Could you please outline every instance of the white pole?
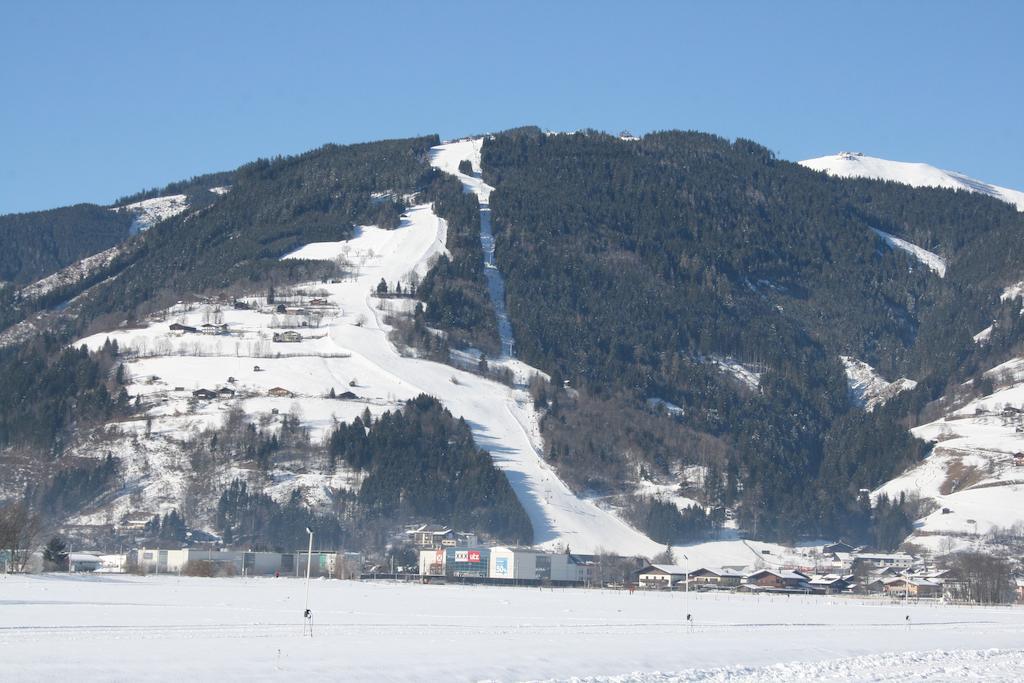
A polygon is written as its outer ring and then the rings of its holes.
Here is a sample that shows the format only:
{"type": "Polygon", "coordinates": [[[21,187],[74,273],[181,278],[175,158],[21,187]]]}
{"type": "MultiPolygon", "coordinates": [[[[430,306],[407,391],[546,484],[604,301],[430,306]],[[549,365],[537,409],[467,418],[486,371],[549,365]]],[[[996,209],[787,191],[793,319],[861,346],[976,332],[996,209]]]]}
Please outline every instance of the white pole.
{"type": "Polygon", "coordinates": [[[685,581],[684,588],[684,610],[686,613],[687,627],[691,624],[690,614],[688,610],[688,589],[689,581],[688,558],[687,554],[683,554],[684,562],[685,581]]]}
{"type": "Polygon", "coordinates": [[[310,634],[312,637],[311,617],[311,613],[308,606],[309,604],[309,587],[311,567],[311,557],[313,538],[313,533],[311,529],[307,528],[306,530],[309,536],[307,559],[306,581],[305,592],[304,617],[304,622],[310,622],[310,634]]]}

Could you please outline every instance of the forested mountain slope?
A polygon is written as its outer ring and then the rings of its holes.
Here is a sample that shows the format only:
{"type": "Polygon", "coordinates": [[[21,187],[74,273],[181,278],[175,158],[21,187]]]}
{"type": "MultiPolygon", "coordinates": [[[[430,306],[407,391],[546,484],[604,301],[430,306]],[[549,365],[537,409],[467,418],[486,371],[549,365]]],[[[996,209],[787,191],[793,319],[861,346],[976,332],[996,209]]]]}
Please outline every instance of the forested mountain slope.
{"type": "Polygon", "coordinates": [[[112,247],[127,237],[132,217],[126,214],[120,214],[92,204],[80,204],[51,210],[17,214],[0,215],[0,244],[4,245],[0,253],[0,281],[7,281],[19,286],[28,284],[85,257],[112,247]]]}
{"type": "MultiPolygon", "coordinates": [[[[482,159],[485,180],[496,188],[491,200],[498,242],[497,261],[507,277],[509,307],[523,360],[567,378],[586,395],[611,398],[614,404],[589,422],[594,438],[563,437],[558,425],[578,415],[580,403],[563,399],[550,413],[545,427],[550,455],[581,487],[616,489],[621,459],[595,437],[628,416],[627,408],[654,396],[684,408],[686,427],[726,444],[713,453],[685,452],[640,460],[667,475],[682,466],[703,466],[703,492],[710,506],[739,504],[741,525],[765,534],[864,534],[870,520],[857,491],[879,484],[922,456],[925,447],[904,432],[907,404],[932,398],[971,352],[972,337],[998,306],[996,284],[1015,280],[1016,258],[1024,244],[1022,218],[1012,207],[988,197],[860,180],[836,180],[775,158],[760,145],[696,133],[659,133],[628,141],[601,134],[549,135],[525,129],[486,139],[482,159]],[[867,416],[849,400],[840,354],[864,360],[888,373],[936,380],[867,416]],[[941,253],[950,266],[943,279],[902,251],[889,248],[872,227],[941,253]],[[757,388],[743,387],[710,358],[742,364],[760,373],[757,388]]],[[[628,440],[632,451],[644,451],[642,429],[628,440]]]]}

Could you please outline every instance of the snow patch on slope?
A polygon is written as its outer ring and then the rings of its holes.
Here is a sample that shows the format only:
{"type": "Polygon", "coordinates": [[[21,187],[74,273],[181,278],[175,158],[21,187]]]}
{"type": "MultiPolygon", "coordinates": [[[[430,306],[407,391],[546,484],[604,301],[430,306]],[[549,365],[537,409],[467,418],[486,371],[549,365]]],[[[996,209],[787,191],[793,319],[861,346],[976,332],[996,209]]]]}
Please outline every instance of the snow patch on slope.
{"type": "Polygon", "coordinates": [[[135,218],[129,232],[134,235],[147,230],[157,223],[179,214],[188,209],[187,196],[183,194],[179,194],[148,199],[117,207],[111,210],[120,212],[125,211],[135,214],[135,218]]]}
{"type": "Polygon", "coordinates": [[[890,383],[883,378],[868,364],[849,356],[841,356],[848,385],[852,398],[868,412],[883,404],[901,392],[915,388],[917,383],[912,380],[903,377],[890,383]]]}
{"type": "Polygon", "coordinates": [[[80,260],[22,289],[20,294],[26,298],[37,298],[54,290],[75,284],[87,278],[97,271],[110,265],[123,249],[119,245],[80,260]]]}
{"type": "Polygon", "coordinates": [[[947,265],[945,260],[936,254],[886,232],[873,228],[870,229],[891,247],[905,251],[917,260],[925,265],[934,272],[941,278],[945,276],[947,265]]]}
{"type": "Polygon", "coordinates": [[[896,182],[916,187],[937,187],[985,194],[1013,205],[1020,211],[1024,211],[1024,192],[992,185],[957,172],[943,170],[927,164],[892,161],[863,155],[857,152],[841,152],[834,155],[805,160],[798,163],[808,168],[840,177],[861,177],[896,182]]]}
{"type": "Polygon", "coordinates": [[[721,371],[731,376],[749,389],[754,390],[758,389],[762,372],[758,371],[754,366],[748,364],[744,364],[731,357],[718,355],[710,355],[705,360],[716,366],[721,371]]]}

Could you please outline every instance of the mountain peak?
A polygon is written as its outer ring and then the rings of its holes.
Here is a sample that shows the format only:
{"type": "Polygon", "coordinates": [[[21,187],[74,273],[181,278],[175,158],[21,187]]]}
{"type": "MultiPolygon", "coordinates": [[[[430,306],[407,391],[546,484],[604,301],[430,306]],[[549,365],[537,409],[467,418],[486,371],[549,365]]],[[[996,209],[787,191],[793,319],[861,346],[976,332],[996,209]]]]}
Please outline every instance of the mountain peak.
{"type": "Polygon", "coordinates": [[[803,166],[839,177],[856,177],[892,181],[916,187],[938,187],[985,194],[1014,205],[1019,211],[1024,211],[1024,192],[996,186],[970,177],[958,172],[944,170],[925,163],[901,162],[872,157],[859,152],[842,151],[837,154],[799,161],[803,166]]]}

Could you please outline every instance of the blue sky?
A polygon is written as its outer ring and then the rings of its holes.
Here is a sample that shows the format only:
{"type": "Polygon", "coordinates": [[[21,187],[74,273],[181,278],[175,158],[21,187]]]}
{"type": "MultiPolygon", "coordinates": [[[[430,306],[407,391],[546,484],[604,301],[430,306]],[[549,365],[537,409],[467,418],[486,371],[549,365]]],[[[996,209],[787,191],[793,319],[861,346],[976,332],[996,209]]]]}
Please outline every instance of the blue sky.
{"type": "Polygon", "coordinates": [[[846,149],[898,160],[923,161],[1024,190],[1024,40],[1024,3],[1014,2],[515,2],[170,2],[48,2],[0,3],[0,213],[34,210],[83,201],[109,203],[118,196],[209,171],[229,169],[256,157],[300,152],[327,142],[344,143],[438,132],[444,138],[532,123],[558,131],[589,127],[610,130],[695,129],[758,140],[785,158],[796,160],[846,149]]]}

